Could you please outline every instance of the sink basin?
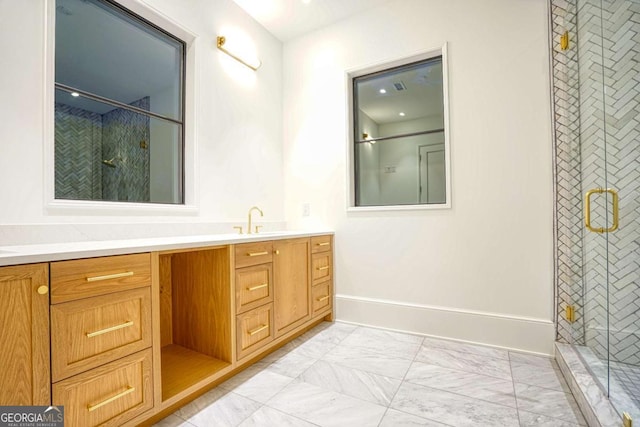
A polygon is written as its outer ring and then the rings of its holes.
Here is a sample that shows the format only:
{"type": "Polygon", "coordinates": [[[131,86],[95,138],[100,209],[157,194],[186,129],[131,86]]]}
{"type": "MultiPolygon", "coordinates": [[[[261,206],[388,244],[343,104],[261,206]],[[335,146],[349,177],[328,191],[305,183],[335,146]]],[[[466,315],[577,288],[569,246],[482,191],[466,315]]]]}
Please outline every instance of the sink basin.
{"type": "Polygon", "coordinates": [[[287,231],[261,231],[258,233],[253,233],[252,235],[258,236],[261,235],[285,235],[291,233],[287,231]]]}
{"type": "Polygon", "coordinates": [[[254,232],[250,234],[243,233],[242,235],[236,234],[236,237],[249,238],[255,238],[275,236],[288,236],[297,233],[293,231],[261,231],[257,233],[254,232]]]}

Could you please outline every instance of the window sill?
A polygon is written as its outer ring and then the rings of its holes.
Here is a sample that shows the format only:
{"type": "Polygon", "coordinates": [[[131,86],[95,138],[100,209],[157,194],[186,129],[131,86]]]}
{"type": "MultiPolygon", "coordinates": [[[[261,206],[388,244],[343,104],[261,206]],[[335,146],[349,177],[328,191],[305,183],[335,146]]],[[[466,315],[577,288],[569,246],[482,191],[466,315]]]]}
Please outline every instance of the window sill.
{"type": "Polygon", "coordinates": [[[443,204],[434,204],[412,205],[400,205],[378,206],[351,206],[347,207],[347,212],[351,212],[355,213],[360,212],[383,212],[406,211],[425,211],[434,210],[451,209],[451,203],[445,203],[443,204]]]}
{"type": "Polygon", "coordinates": [[[46,208],[47,213],[51,215],[88,215],[123,216],[168,215],[166,216],[195,215],[199,212],[196,205],[181,205],[154,203],[131,203],[127,202],[68,200],[57,199],[47,203],[46,208]]]}

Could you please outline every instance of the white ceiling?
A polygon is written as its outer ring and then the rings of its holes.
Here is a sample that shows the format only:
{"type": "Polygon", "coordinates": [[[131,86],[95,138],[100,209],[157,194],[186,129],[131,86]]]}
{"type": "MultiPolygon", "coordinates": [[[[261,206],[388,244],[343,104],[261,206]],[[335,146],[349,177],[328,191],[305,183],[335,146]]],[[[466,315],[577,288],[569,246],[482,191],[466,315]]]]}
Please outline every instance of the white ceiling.
{"type": "Polygon", "coordinates": [[[435,60],[413,67],[396,71],[389,71],[382,74],[364,78],[357,83],[358,107],[377,124],[385,124],[411,120],[431,116],[441,116],[443,111],[443,91],[442,62],[435,60]],[[404,86],[404,90],[397,90],[394,85],[400,83],[404,86]],[[382,89],[386,93],[379,93],[382,89]],[[400,112],[404,113],[404,116],[400,116],[400,112]]]}
{"type": "Polygon", "coordinates": [[[277,38],[284,42],[318,29],[327,26],[351,16],[388,2],[391,0],[310,0],[306,2],[302,0],[233,0],[277,38]]]}

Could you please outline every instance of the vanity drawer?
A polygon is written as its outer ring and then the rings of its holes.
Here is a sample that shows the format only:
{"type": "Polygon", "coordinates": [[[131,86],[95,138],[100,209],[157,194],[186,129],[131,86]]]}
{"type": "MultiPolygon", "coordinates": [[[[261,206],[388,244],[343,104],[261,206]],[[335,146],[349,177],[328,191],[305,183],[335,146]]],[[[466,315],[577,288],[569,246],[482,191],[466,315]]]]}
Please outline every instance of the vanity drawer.
{"type": "Polygon", "coordinates": [[[241,244],[235,246],[235,267],[238,268],[261,264],[272,262],[273,253],[273,248],[271,240],[266,242],[260,242],[241,244]]]}
{"type": "Polygon", "coordinates": [[[312,316],[315,316],[320,313],[325,311],[331,307],[332,303],[332,291],[331,280],[326,282],[318,285],[313,286],[312,291],[312,316]]]}
{"type": "Polygon", "coordinates": [[[55,305],[51,306],[52,372],[52,377],[54,382],[71,376],[141,350],[151,346],[151,305],[150,288],[143,288],[118,293],[55,305]]]}
{"type": "Polygon", "coordinates": [[[57,383],[53,384],[53,405],[64,405],[66,422],[71,426],[119,426],[128,420],[152,408],[153,404],[152,369],[152,351],[148,349],[87,372],[57,383]]]}
{"type": "Polygon", "coordinates": [[[273,326],[273,303],[270,303],[237,316],[237,320],[236,324],[237,330],[237,359],[239,360],[272,341],[274,337],[273,326]]]}
{"type": "Polygon", "coordinates": [[[329,280],[332,276],[332,252],[323,252],[321,253],[312,254],[312,284],[315,285],[327,280],[329,280]]]}
{"type": "Polygon", "coordinates": [[[272,264],[268,263],[236,270],[236,307],[237,313],[241,313],[269,302],[273,301],[272,264]]]}
{"type": "Polygon", "coordinates": [[[149,253],[137,254],[54,262],[50,263],[51,303],[53,304],[147,286],[150,286],[151,278],[151,258],[149,253]]]}
{"type": "Polygon", "coordinates": [[[332,235],[322,235],[320,236],[315,236],[311,237],[311,245],[312,253],[324,252],[332,250],[332,235]]]}

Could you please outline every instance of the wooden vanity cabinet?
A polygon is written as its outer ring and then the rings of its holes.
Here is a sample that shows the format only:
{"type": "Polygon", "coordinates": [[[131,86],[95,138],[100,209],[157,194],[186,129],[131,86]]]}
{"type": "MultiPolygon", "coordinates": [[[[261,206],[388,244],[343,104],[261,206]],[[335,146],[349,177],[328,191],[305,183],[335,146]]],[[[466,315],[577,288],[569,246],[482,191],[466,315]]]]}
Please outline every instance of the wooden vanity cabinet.
{"type": "Polygon", "coordinates": [[[151,296],[150,287],[121,292],[51,306],[52,350],[52,380],[55,382],[133,353],[151,347],[151,296]]]}
{"type": "Polygon", "coordinates": [[[274,337],[274,317],[273,302],[274,298],[273,265],[274,254],[273,241],[240,244],[235,246],[235,267],[236,323],[236,356],[239,361],[273,341],[274,337]]]}
{"type": "Polygon", "coordinates": [[[120,426],[130,419],[147,411],[153,407],[152,370],[152,353],[151,348],[120,359],[102,366],[53,384],[53,393],[56,404],[65,406],[65,425],[76,426],[120,426]]]}
{"type": "Polygon", "coordinates": [[[70,425],[87,426],[119,426],[153,408],[151,316],[151,254],[145,253],[55,262],[51,262],[51,327],[52,403],[65,406],[65,421],[70,425]]]}
{"type": "Polygon", "coordinates": [[[48,263],[18,266],[0,267],[0,329],[0,405],[51,405],[50,390],[49,304],[48,263]]]}
{"type": "Polygon", "coordinates": [[[309,237],[81,259],[0,268],[0,379],[0,405],[64,405],[66,424],[74,426],[123,426],[146,425],[228,377],[244,369],[269,352],[300,335],[323,319],[331,319],[333,303],[333,239],[330,234],[309,237]]]}
{"type": "Polygon", "coordinates": [[[274,257],[274,321],[275,337],[278,337],[300,326],[309,320],[311,316],[310,297],[310,276],[309,272],[310,254],[310,238],[304,238],[273,241],[274,257]]]}
{"type": "Polygon", "coordinates": [[[262,306],[238,315],[236,320],[237,338],[237,359],[240,360],[257,350],[264,347],[274,340],[273,319],[273,303],[269,303],[262,306]]]}
{"type": "Polygon", "coordinates": [[[332,310],[333,304],[333,239],[331,235],[322,235],[311,237],[311,246],[312,256],[311,266],[312,288],[311,292],[312,306],[312,318],[324,316],[332,310]]]}

